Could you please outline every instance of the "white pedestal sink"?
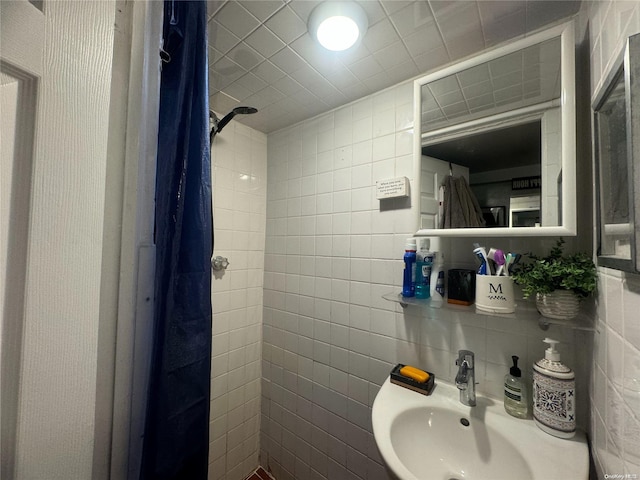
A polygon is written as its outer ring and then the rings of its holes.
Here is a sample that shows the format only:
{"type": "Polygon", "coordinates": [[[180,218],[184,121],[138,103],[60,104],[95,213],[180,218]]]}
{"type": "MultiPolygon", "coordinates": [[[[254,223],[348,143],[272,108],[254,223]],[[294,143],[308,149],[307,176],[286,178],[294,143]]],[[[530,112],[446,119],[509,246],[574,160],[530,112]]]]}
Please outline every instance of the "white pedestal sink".
{"type": "Polygon", "coordinates": [[[392,472],[401,480],[485,480],[547,480],[560,479],[587,480],[589,468],[588,450],[585,436],[580,431],[572,440],[560,439],[542,432],[531,419],[523,420],[512,417],[505,412],[502,402],[478,395],[476,407],[463,406],[459,401],[459,392],[455,386],[438,380],[432,395],[425,396],[393,384],[387,379],[375,399],[372,411],[372,419],[374,436],[382,457],[392,472]]]}

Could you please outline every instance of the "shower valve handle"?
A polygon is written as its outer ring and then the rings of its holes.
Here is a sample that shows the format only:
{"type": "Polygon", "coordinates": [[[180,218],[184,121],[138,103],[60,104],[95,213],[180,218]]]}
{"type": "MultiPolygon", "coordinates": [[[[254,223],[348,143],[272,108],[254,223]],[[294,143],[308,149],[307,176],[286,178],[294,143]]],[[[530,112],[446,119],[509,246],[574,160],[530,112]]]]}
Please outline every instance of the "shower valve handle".
{"type": "Polygon", "coordinates": [[[229,264],[228,258],[220,256],[217,256],[212,259],[212,268],[215,270],[226,270],[229,264]]]}

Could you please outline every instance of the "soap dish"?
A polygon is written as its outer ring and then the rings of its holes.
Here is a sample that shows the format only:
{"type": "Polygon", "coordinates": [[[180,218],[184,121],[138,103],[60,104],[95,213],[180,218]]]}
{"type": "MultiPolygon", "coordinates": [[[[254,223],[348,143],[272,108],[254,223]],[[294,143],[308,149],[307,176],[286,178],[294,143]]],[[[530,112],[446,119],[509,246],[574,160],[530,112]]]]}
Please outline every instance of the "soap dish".
{"type": "Polygon", "coordinates": [[[404,376],[400,374],[400,369],[404,367],[404,364],[397,364],[392,370],[390,374],[390,382],[425,395],[430,395],[435,387],[435,375],[432,373],[427,371],[429,378],[426,382],[422,383],[417,382],[410,378],[404,376]]]}

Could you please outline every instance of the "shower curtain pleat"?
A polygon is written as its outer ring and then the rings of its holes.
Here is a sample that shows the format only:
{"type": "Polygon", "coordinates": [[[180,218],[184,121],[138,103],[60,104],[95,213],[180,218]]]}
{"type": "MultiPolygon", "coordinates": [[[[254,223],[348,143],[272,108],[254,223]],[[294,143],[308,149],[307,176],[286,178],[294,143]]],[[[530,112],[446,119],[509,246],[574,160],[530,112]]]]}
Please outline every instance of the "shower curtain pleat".
{"type": "Polygon", "coordinates": [[[205,1],[170,1],[165,1],[164,42],[163,48],[170,56],[169,63],[163,63],[161,80],[156,189],[156,264],[153,348],[141,469],[141,479],[206,479],[208,466],[211,351],[211,279],[210,260],[212,251],[211,170],[208,137],[208,75],[206,17],[207,6],[205,1]]]}

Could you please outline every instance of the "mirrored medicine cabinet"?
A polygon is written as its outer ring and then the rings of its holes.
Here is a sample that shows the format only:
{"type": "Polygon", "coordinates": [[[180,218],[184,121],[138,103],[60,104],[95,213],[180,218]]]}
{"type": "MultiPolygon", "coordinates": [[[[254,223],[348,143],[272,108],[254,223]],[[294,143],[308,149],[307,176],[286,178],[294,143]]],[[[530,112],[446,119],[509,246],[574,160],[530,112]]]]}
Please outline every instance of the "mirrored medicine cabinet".
{"type": "Polygon", "coordinates": [[[412,191],[412,204],[419,205],[417,236],[482,236],[571,236],[576,234],[575,44],[573,23],[569,22],[488,51],[418,79],[414,83],[414,187],[412,191]],[[480,222],[470,224],[443,207],[440,188],[448,176],[465,179],[477,202],[480,222]]]}
{"type": "Polygon", "coordinates": [[[638,163],[640,156],[640,33],[628,38],[625,48],[616,60],[592,103],[593,111],[594,152],[596,163],[596,176],[598,232],[598,264],[614,269],[632,272],[640,272],[640,170],[638,163]]]}

